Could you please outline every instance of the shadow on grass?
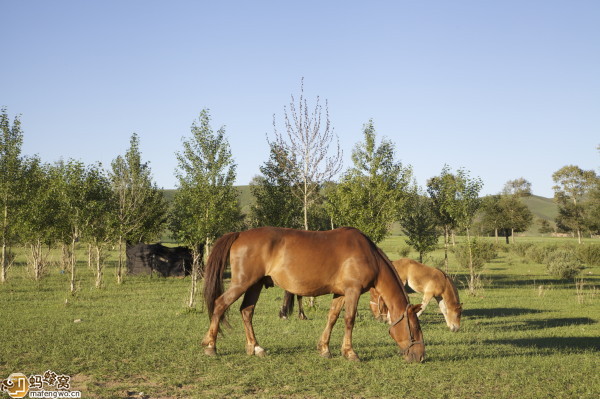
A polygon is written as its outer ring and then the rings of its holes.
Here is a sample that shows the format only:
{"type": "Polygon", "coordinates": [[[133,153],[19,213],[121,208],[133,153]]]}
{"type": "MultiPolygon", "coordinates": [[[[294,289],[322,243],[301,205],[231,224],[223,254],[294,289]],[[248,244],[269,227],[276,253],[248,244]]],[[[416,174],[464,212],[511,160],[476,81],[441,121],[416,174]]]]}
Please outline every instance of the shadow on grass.
{"type": "MultiPolygon", "coordinates": [[[[490,281],[491,281],[491,289],[495,288],[518,287],[529,286],[533,287],[546,286],[554,286],[569,289],[574,289],[575,284],[573,279],[562,280],[546,276],[535,276],[531,275],[525,276],[517,276],[510,274],[488,274],[484,277],[490,281]]],[[[586,284],[591,285],[596,285],[600,284],[600,278],[592,275],[582,275],[577,278],[583,278],[586,284]]]]}
{"type": "MultiPolygon", "coordinates": [[[[523,322],[526,328],[531,329],[542,329],[549,328],[562,327],[576,325],[587,325],[596,324],[598,321],[587,317],[574,317],[572,318],[558,318],[535,320],[528,320],[523,322]]],[[[599,347],[600,345],[600,337],[598,340],[599,347]]]]}
{"type": "Polygon", "coordinates": [[[484,341],[484,343],[491,344],[501,344],[527,348],[547,349],[560,350],[591,350],[595,352],[600,351],[600,338],[596,337],[546,337],[542,338],[528,338],[510,339],[492,340],[484,341]]]}
{"type": "Polygon", "coordinates": [[[500,308],[478,309],[465,309],[461,315],[472,318],[479,318],[502,317],[508,317],[525,315],[530,314],[537,314],[545,312],[539,309],[517,308],[506,308],[498,307],[500,308]]]}

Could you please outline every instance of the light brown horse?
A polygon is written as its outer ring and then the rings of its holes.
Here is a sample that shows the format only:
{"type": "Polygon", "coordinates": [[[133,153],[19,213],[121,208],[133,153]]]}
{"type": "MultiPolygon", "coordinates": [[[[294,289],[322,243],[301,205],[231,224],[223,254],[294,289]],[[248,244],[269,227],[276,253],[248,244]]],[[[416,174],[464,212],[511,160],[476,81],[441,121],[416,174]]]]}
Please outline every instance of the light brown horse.
{"type": "MultiPolygon", "coordinates": [[[[394,267],[402,281],[415,291],[424,294],[421,308],[417,315],[420,316],[423,312],[432,298],[436,298],[447,325],[451,331],[455,332],[459,330],[462,311],[462,305],[459,300],[458,290],[448,275],[439,269],[431,267],[410,259],[404,258],[393,262],[394,267]]],[[[370,306],[375,318],[379,319],[390,320],[387,316],[388,311],[384,301],[375,289],[371,289],[370,292],[371,297],[370,302],[370,306]]]]}
{"type": "Polygon", "coordinates": [[[216,241],[206,265],[204,295],[210,320],[210,326],[202,342],[206,355],[215,355],[217,337],[226,309],[244,293],[244,297],[240,309],[246,334],[246,352],[250,355],[264,356],[266,351],[258,345],[253,329],[252,320],[255,306],[262,288],[277,285],[293,294],[305,296],[317,296],[334,293],[325,329],[318,344],[320,355],[330,357],[329,344],[331,332],[343,306],[345,305],[345,332],[341,350],[344,357],[351,360],[359,360],[352,347],[352,333],[359,296],[374,286],[387,303],[393,322],[389,330],[390,335],[398,344],[406,361],[423,361],[425,354],[423,339],[417,315],[421,305],[411,305],[400,279],[388,258],[376,245],[356,228],[344,228],[321,232],[316,232],[279,228],[265,227],[246,231],[226,234],[216,241]],[[223,274],[229,257],[231,268],[231,282],[228,289],[224,291],[223,274]]]}

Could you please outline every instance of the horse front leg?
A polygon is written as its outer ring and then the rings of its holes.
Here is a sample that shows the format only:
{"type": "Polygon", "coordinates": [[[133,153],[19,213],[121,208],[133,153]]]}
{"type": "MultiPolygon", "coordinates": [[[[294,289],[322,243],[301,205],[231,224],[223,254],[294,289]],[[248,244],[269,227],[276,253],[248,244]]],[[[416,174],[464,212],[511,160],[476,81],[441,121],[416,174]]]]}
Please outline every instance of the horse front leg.
{"type": "Polygon", "coordinates": [[[321,356],[328,358],[330,358],[331,354],[329,349],[329,345],[331,333],[334,326],[338,318],[342,308],[344,304],[344,297],[340,295],[334,294],[333,298],[328,315],[327,319],[327,323],[324,331],[317,346],[317,350],[318,349],[321,356]]]}
{"type": "Polygon", "coordinates": [[[266,354],[265,350],[258,344],[253,328],[252,322],[255,306],[258,300],[263,284],[262,280],[252,286],[246,291],[240,310],[246,334],[246,353],[249,355],[255,355],[261,357],[265,356],[266,354]]]}
{"type": "Polygon", "coordinates": [[[360,290],[348,289],[345,294],[345,315],[344,319],[345,323],[345,332],[341,351],[343,356],[349,360],[356,361],[360,360],[358,356],[354,351],[352,347],[352,332],[355,320],[357,310],[358,300],[360,296],[360,290]]]}
{"type": "Polygon", "coordinates": [[[423,297],[421,309],[417,314],[417,318],[418,316],[419,318],[424,311],[428,304],[431,300],[433,296],[433,294],[426,292],[425,292],[423,297]]]}

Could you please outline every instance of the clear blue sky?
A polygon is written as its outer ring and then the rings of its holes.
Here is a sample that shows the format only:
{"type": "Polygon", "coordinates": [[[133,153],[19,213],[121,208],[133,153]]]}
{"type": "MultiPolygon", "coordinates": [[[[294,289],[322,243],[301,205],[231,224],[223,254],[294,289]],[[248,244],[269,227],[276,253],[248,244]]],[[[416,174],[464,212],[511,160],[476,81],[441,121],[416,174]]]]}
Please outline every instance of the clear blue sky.
{"type": "Polygon", "coordinates": [[[132,132],[139,133],[143,159],[149,161],[158,186],[175,188],[176,153],[202,108],[210,108],[215,130],[224,124],[238,168],[238,184],[248,184],[268,157],[267,134],[273,135],[273,114],[281,120],[284,108],[305,77],[305,93],[312,104],[317,95],[329,102],[331,120],[345,153],[345,167],[349,167],[352,148],[362,137],[362,126],[372,117],[379,136],[395,141],[398,159],[412,168],[421,187],[447,163],[453,170],[463,167],[484,181],[483,195],[498,193],[506,181],[522,177],[531,181],[534,194],[552,197],[552,173],[568,163],[599,172],[600,116],[600,1],[337,1],[1,1],[0,103],[13,116],[20,113],[25,135],[23,151],[51,163],[62,157],[110,165],[110,161],[127,150],[132,132]]]}

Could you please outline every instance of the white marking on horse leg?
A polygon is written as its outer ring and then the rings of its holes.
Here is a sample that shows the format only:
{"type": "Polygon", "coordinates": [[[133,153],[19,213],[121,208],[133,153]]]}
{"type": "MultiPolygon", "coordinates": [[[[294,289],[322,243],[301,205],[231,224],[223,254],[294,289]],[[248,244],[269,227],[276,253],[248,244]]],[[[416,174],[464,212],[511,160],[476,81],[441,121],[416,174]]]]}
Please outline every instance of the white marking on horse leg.
{"type": "Polygon", "coordinates": [[[266,351],[261,347],[257,345],[254,348],[254,354],[259,357],[263,357],[266,356],[266,351]]]}
{"type": "Polygon", "coordinates": [[[388,309],[387,316],[387,323],[391,325],[392,323],[391,318],[391,314],[389,310],[388,309]]]}

